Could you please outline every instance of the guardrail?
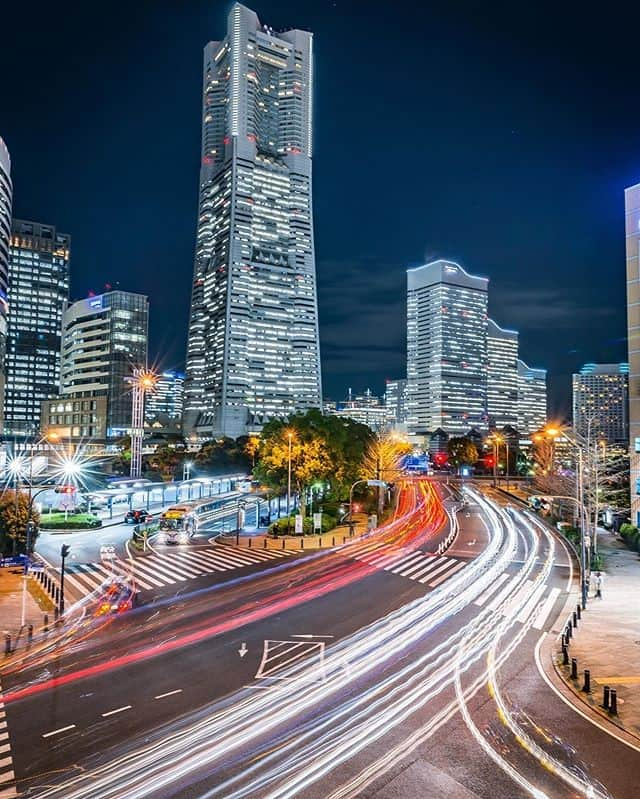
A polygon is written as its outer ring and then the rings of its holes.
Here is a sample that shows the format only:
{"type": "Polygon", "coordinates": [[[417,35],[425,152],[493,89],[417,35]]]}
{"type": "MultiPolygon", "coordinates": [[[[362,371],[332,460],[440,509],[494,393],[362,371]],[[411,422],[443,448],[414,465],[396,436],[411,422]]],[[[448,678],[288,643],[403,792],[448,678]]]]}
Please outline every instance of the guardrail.
{"type": "Polygon", "coordinates": [[[454,508],[452,512],[447,509],[447,513],[449,517],[450,525],[450,530],[447,536],[439,545],[437,551],[437,555],[442,555],[453,544],[457,537],[459,532],[459,523],[457,517],[457,513],[464,507],[464,503],[460,503],[460,505],[454,508]]]}

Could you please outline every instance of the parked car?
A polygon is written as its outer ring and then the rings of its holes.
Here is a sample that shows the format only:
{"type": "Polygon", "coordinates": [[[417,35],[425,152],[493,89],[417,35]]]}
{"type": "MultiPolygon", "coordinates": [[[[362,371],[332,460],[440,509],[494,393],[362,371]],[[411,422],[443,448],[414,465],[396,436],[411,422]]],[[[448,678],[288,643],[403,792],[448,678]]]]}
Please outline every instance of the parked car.
{"type": "Polygon", "coordinates": [[[147,510],[143,509],[132,509],[126,513],[124,520],[126,524],[138,524],[152,521],[152,516],[147,510]]]}

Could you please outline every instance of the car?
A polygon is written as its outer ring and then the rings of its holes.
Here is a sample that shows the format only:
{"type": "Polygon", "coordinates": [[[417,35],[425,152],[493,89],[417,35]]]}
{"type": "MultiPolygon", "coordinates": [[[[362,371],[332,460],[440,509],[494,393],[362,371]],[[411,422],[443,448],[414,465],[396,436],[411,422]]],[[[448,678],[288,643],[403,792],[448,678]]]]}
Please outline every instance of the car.
{"type": "Polygon", "coordinates": [[[94,612],[94,616],[98,617],[110,614],[116,614],[124,612],[131,609],[134,605],[136,600],[135,591],[125,580],[116,577],[107,585],[105,585],[103,594],[94,612]]]}
{"type": "Polygon", "coordinates": [[[150,513],[144,509],[132,509],[126,513],[124,520],[126,524],[138,524],[152,521],[152,517],[150,513]]]}

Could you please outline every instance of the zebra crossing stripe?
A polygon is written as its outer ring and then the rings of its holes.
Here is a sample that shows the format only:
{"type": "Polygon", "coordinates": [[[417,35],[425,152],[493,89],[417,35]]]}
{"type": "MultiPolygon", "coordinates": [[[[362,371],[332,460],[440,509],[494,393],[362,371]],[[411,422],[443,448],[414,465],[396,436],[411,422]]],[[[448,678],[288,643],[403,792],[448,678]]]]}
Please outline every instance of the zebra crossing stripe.
{"type": "Polygon", "coordinates": [[[7,731],[6,715],[0,686],[0,727],[3,731],[0,735],[0,767],[0,799],[9,799],[9,797],[17,797],[18,793],[15,787],[7,784],[15,779],[13,768],[13,763],[11,755],[11,745],[9,739],[9,735],[7,731]]]}
{"type": "Polygon", "coordinates": [[[439,565],[430,572],[423,576],[418,581],[423,584],[428,583],[437,575],[448,569],[453,561],[445,558],[444,562],[439,565]]]}
{"type": "Polygon", "coordinates": [[[561,592],[558,587],[552,589],[549,596],[540,610],[532,626],[538,630],[542,630],[547,619],[552,610],[557,599],[561,592]]]}
{"type": "Polygon", "coordinates": [[[95,587],[91,583],[85,584],[76,579],[75,574],[65,570],[65,582],[75,587],[77,591],[79,591],[81,595],[85,595],[87,592],[87,588],[89,588],[89,592],[93,591],[95,587]]]}
{"type": "Polygon", "coordinates": [[[394,573],[401,573],[404,577],[405,575],[404,569],[416,564],[416,562],[421,562],[423,557],[421,552],[416,553],[414,552],[403,558],[398,562],[388,566],[384,567],[385,571],[390,571],[394,573]]]}
{"type": "Polygon", "coordinates": [[[219,561],[203,552],[196,554],[189,552],[182,553],[183,557],[189,560],[199,560],[209,564],[209,568],[215,571],[224,571],[233,568],[231,565],[221,565],[219,561]]]}
{"type": "Polygon", "coordinates": [[[431,556],[427,565],[423,568],[418,571],[413,575],[412,579],[417,579],[423,576],[438,566],[444,559],[440,556],[431,556]]]}
{"type": "Polygon", "coordinates": [[[456,572],[462,568],[467,565],[465,561],[458,561],[453,567],[448,570],[442,575],[435,580],[429,583],[430,587],[435,587],[448,578],[456,572]]]}
{"type": "Polygon", "coordinates": [[[164,568],[164,564],[159,564],[151,558],[147,558],[145,559],[136,559],[136,567],[142,569],[147,573],[152,575],[156,575],[158,579],[162,580],[164,584],[173,584],[187,579],[186,577],[175,574],[171,574],[164,568]]]}
{"type": "Polygon", "coordinates": [[[239,566],[249,565],[255,563],[256,560],[243,553],[241,553],[236,550],[230,552],[225,551],[224,558],[232,563],[234,563],[239,566]]]}
{"type": "Polygon", "coordinates": [[[424,566],[426,561],[432,561],[432,556],[425,555],[424,553],[420,553],[420,557],[416,562],[409,564],[407,568],[403,568],[402,573],[401,571],[402,576],[414,578],[415,574],[420,571],[421,571],[424,566]]]}
{"type": "Polygon", "coordinates": [[[169,584],[173,584],[177,581],[172,578],[159,573],[159,569],[155,570],[151,569],[143,559],[134,559],[133,564],[134,577],[137,577],[138,573],[141,573],[144,579],[156,584],[159,587],[169,584]]]}
{"type": "Polygon", "coordinates": [[[474,601],[474,605],[480,606],[484,605],[499,588],[508,577],[510,575],[506,572],[503,572],[488,588],[483,594],[474,601]]]}
{"type": "Polygon", "coordinates": [[[388,548],[385,554],[377,554],[373,557],[359,558],[363,561],[378,568],[385,568],[399,563],[407,557],[405,550],[393,550],[389,551],[388,548]]]}
{"type": "Polygon", "coordinates": [[[182,580],[198,576],[199,571],[194,568],[180,564],[175,557],[158,553],[156,553],[148,560],[153,563],[155,567],[161,566],[168,570],[169,574],[176,577],[182,576],[182,580]]]}
{"type": "Polygon", "coordinates": [[[516,587],[520,580],[519,575],[515,575],[502,589],[488,605],[488,609],[492,611],[496,611],[504,601],[512,592],[516,587]]]}

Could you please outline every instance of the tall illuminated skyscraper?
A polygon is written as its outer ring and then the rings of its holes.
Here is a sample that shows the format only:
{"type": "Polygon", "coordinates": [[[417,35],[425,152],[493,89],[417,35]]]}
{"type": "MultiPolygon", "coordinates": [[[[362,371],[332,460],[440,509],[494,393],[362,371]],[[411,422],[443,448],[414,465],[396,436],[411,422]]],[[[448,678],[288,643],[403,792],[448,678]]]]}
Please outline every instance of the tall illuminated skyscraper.
{"type": "Polygon", "coordinates": [[[489,318],[487,330],[487,351],[488,361],[487,384],[487,408],[490,426],[497,429],[501,429],[506,426],[516,427],[518,423],[518,332],[502,328],[489,318]]]}
{"type": "Polygon", "coordinates": [[[230,11],[225,39],[207,44],[204,53],[203,108],[199,212],[186,365],[184,431],[202,437],[225,435],[235,437],[257,429],[270,418],[322,405],[312,213],[312,33],[296,30],[276,33],[261,24],[254,12],[236,2],[230,11]]]}
{"type": "Polygon", "coordinates": [[[486,397],[487,367],[487,317],[488,279],[470,275],[458,264],[444,260],[438,260],[423,266],[408,270],[407,335],[408,424],[410,433],[422,434],[442,428],[450,434],[460,435],[472,428],[487,430],[486,397]]]}
{"type": "Polygon", "coordinates": [[[516,426],[521,435],[526,435],[542,429],[547,421],[547,373],[545,369],[529,367],[524,361],[518,358],[518,422],[516,426]]]}
{"type": "Polygon", "coordinates": [[[625,189],[626,276],[627,284],[627,330],[629,373],[628,393],[629,411],[630,494],[631,520],[634,525],[640,524],[640,184],[625,189]]]}
{"type": "Polygon", "coordinates": [[[0,431],[2,430],[4,418],[4,400],[6,373],[6,344],[8,320],[8,271],[12,210],[12,183],[10,175],[11,163],[9,153],[3,141],[0,137],[0,431]]]}

